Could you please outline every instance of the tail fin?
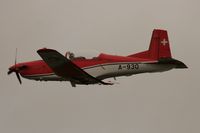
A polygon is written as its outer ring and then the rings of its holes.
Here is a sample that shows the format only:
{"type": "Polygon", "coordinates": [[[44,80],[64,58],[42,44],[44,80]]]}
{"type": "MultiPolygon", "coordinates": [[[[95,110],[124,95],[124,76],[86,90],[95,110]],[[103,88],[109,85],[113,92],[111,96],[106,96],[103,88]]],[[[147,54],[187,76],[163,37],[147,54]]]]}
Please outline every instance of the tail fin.
{"type": "Polygon", "coordinates": [[[131,55],[128,56],[130,57],[134,57],[145,58],[149,58],[157,60],[161,58],[171,58],[171,54],[169,41],[167,31],[165,30],[154,29],[153,33],[152,34],[151,42],[150,43],[149,50],[138,53],[131,55]]]}
{"type": "Polygon", "coordinates": [[[171,58],[170,44],[169,41],[167,31],[163,30],[161,30],[155,29],[152,34],[152,36],[149,49],[148,52],[149,50],[149,57],[153,59],[167,58],[171,58]]]}

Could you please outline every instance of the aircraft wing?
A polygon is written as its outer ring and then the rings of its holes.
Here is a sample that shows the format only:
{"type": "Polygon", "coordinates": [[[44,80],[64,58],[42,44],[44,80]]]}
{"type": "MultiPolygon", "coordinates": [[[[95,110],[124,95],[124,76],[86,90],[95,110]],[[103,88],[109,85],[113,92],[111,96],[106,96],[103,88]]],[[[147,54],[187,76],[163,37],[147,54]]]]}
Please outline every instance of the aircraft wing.
{"type": "MultiPolygon", "coordinates": [[[[74,81],[74,80],[79,82],[82,84],[89,84],[100,83],[106,85],[112,85],[112,83],[106,83],[92,76],[79,67],[70,60],[65,57],[61,54],[55,50],[51,49],[47,49],[45,48],[37,51],[37,52],[46,63],[54,72],[56,74],[61,77],[68,79],[71,79],[71,81],[74,81]]],[[[70,82],[72,83],[74,82],[70,82]]]]}

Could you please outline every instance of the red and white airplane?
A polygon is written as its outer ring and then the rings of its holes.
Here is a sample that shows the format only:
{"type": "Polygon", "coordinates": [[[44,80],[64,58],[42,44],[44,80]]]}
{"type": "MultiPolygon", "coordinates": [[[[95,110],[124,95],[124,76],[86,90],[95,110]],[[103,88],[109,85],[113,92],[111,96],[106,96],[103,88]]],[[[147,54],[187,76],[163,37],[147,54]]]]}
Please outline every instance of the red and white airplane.
{"type": "Polygon", "coordinates": [[[174,68],[187,68],[187,66],[182,62],[172,58],[171,54],[169,41],[167,31],[163,30],[155,29],[152,34],[149,50],[126,56],[110,55],[101,53],[96,57],[91,58],[79,57],[75,57],[73,53],[67,52],[65,56],[64,56],[55,50],[43,48],[38,50],[37,52],[43,60],[39,60],[35,61],[20,63],[16,64],[16,60],[14,65],[9,68],[8,74],[15,72],[21,85],[20,75],[25,78],[40,81],[70,81],[72,86],[74,87],[78,84],[82,84],[86,85],[91,84],[97,84],[110,85],[114,84],[109,82],[108,83],[103,81],[104,79],[113,77],[114,78],[120,76],[130,76],[136,74],[142,73],[146,73],[161,72],[170,70],[174,68]]]}

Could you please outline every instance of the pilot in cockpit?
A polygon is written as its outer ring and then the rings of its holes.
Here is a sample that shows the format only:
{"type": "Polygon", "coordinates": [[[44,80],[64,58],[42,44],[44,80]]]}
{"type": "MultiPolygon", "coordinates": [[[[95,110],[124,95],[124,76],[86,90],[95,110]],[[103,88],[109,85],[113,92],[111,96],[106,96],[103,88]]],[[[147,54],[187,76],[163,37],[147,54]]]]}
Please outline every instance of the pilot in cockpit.
{"type": "Polygon", "coordinates": [[[86,58],[81,56],[79,57],[75,57],[75,54],[69,51],[67,53],[66,51],[65,57],[70,60],[79,59],[84,59],[86,58]]]}
{"type": "Polygon", "coordinates": [[[73,53],[69,51],[67,53],[66,51],[65,57],[68,59],[73,60],[75,57],[74,53],[73,53]]]}

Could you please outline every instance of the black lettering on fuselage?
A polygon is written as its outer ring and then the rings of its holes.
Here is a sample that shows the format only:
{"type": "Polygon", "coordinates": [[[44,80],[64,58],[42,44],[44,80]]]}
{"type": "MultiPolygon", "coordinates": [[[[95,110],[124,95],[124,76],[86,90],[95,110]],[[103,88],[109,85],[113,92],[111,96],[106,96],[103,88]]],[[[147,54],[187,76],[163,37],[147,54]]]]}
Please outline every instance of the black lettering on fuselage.
{"type": "Polygon", "coordinates": [[[118,70],[125,70],[123,69],[128,70],[134,70],[135,68],[135,70],[139,69],[139,64],[135,63],[130,63],[132,64],[123,64],[125,65],[120,64],[118,68],[118,70]]]}

